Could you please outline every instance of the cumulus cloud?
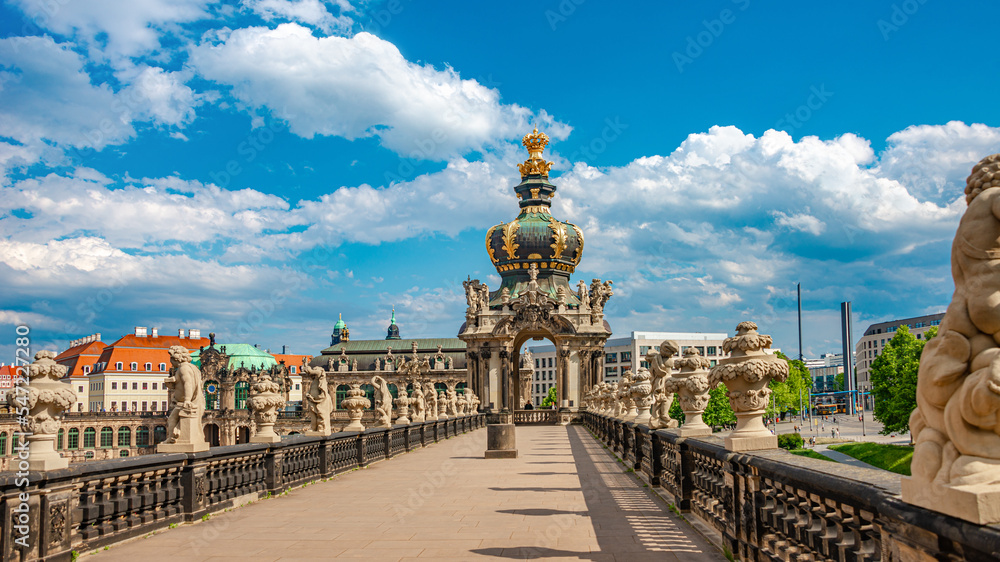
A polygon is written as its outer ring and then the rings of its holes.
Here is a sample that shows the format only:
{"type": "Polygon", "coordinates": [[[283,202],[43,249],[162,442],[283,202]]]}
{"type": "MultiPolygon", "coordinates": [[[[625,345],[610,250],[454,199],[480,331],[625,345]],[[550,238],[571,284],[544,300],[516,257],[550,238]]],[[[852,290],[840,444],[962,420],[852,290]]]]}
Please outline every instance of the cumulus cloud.
{"type": "Polygon", "coordinates": [[[85,60],[74,52],[68,44],[57,44],[51,37],[14,37],[0,40],[0,136],[11,138],[24,145],[37,145],[47,142],[65,146],[101,149],[107,145],[123,142],[135,134],[123,108],[109,87],[92,85],[90,77],[84,69],[85,60]]]}
{"type": "Polygon", "coordinates": [[[566,138],[570,129],[542,112],[536,114],[516,104],[501,104],[499,91],[462,77],[455,70],[408,62],[394,45],[364,31],[352,37],[315,37],[308,28],[288,22],[273,29],[255,27],[240,29],[222,35],[217,42],[205,42],[192,49],[190,63],[203,77],[231,87],[233,96],[253,111],[266,111],[288,122],[292,132],[307,139],[317,135],[339,136],[350,140],[376,136],[385,147],[407,157],[421,159],[442,159],[520,136],[537,121],[556,138],[566,138]]]}
{"type": "Polygon", "coordinates": [[[335,16],[328,10],[327,5],[319,0],[244,0],[242,4],[267,21],[281,20],[298,22],[318,28],[328,34],[347,32],[353,23],[352,19],[341,12],[351,11],[351,6],[346,2],[339,3],[338,10],[342,14],[335,16]]]}
{"type": "Polygon", "coordinates": [[[190,79],[190,72],[170,72],[161,68],[142,65],[137,67],[130,67],[117,73],[118,78],[128,85],[118,95],[122,106],[129,110],[128,118],[153,122],[157,124],[183,128],[195,119],[195,108],[207,99],[207,95],[197,93],[184,83],[190,79]]]}
{"type": "Polygon", "coordinates": [[[86,2],[39,0],[11,0],[12,4],[18,7],[32,24],[76,41],[91,48],[92,53],[99,53],[115,61],[123,58],[149,53],[159,48],[161,33],[176,24],[198,21],[208,15],[207,9],[215,0],[90,0],[86,2]]]}

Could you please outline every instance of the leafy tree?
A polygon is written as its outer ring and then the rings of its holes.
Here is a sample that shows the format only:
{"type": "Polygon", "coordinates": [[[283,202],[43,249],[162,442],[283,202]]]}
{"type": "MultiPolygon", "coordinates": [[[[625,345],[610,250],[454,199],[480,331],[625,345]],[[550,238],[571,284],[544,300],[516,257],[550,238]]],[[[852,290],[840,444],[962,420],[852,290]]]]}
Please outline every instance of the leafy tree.
{"type": "Polygon", "coordinates": [[[703,419],[706,424],[714,427],[736,423],[736,418],[729,401],[727,394],[728,390],[723,383],[710,390],[710,398],[703,416],[703,419]]]}
{"type": "Polygon", "coordinates": [[[540,407],[547,408],[553,408],[557,401],[557,386],[552,386],[549,390],[548,394],[543,400],[540,407]]]}
{"type": "Polygon", "coordinates": [[[919,362],[926,341],[937,335],[937,328],[933,327],[926,331],[924,339],[917,339],[905,325],[899,327],[895,334],[887,343],[881,354],[872,362],[869,372],[874,400],[874,418],[883,424],[882,434],[886,434],[907,431],[909,417],[916,405],[916,393],[919,362]]]}
{"type": "Polygon", "coordinates": [[[682,410],[679,402],[679,398],[676,392],[673,396],[673,401],[669,410],[669,416],[673,419],[677,420],[679,424],[683,424],[685,420],[685,415],[682,410]]]}
{"type": "Polygon", "coordinates": [[[844,373],[838,373],[834,379],[834,391],[844,391],[844,373]]]}
{"type": "Polygon", "coordinates": [[[772,392],[771,398],[767,413],[769,417],[773,417],[782,412],[799,410],[800,391],[803,405],[807,402],[809,391],[812,387],[812,377],[802,360],[791,360],[781,352],[777,350],[776,355],[789,363],[789,377],[784,381],[772,380],[768,385],[772,392]]]}

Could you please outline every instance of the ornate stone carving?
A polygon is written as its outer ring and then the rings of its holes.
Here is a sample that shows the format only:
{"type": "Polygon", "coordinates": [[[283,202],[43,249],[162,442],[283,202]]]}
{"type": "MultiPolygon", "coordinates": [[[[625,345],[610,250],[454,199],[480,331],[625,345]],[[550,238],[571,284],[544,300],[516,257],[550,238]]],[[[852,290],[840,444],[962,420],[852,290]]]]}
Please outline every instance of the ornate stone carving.
{"type": "Polygon", "coordinates": [[[477,395],[469,388],[465,388],[464,393],[468,406],[468,413],[471,414],[476,413],[480,404],[480,401],[477,395]]]}
{"type": "Polygon", "coordinates": [[[460,415],[458,409],[458,397],[455,385],[455,383],[447,383],[447,406],[446,408],[447,416],[451,418],[457,417],[460,415]]]}
{"type": "Polygon", "coordinates": [[[603,313],[604,307],[609,299],[614,294],[612,288],[613,282],[609,280],[602,283],[600,279],[593,279],[591,284],[588,298],[591,311],[591,317],[592,323],[596,324],[603,321],[603,313]]]}
{"type": "Polygon", "coordinates": [[[639,424],[648,425],[651,415],[650,409],[653,403],[652,392],[651,376],[648,369],[640,367],[635,374],[633,378],[630,390],[630,397],[634,406],[637,411],[637,415],[633,419],[634,423],[639,424]]]}
{"type": "Polygon", "coordinates": [[[318,435],[325,436],[331,434],[330,416],[334,408],[334,401],[329,389],[325,370],[320,367],[313,367],[309,366],[310,359],[304,358],[301,373],[308,390],[303,396],[303,403],[306,412],[310,419],[309,427],[304,433],[308,435],[318,435]]]}
{"type": "Polygon", "coordinates": [[[371,378],[371,384],[376,388],[375,405],[376,422],[378,426],[389,428],[392,426],[392,407],[393,399],[387,383],[382,377],[377,375],[371,378]]]}
{"type": "Polygon", "coordinates": [[[622,375],[617,387],[617,398],[620,404],[619,412],[617,417],[625,421],[633,421],[638,414],[635,401],[632,395],[632,380],[634,375],[631,370],[626,370],[622,375]]]}
{"type": "Polygon", "coordinates": [[[426,421],[436,421],[438,418],[438,396],[433,383],[427,382],[425,385],[424,395],[427,406],[426,414],[425,417],[426,421]]]}
{"type": "Polygon", "coordinates": [[[342,431],[348,432],[355,431],[364,431],[365,427],[361,422],[364,410],[372,405],[370,400],[365,397],[363,392],[360,387],[360,383],[354,382],[351,386],[348,392],[348,397],[342,401],[341,406],[348,411],[349,423],[342,431]]]}
{"type": "Polygon", "coordinates": [[[251,385],[249,403],[253,413],[257,431],[250,439],[250,443],[271,443],[280,442],[280,438],[274,431],[274,426],[276,422],[279,408],[285,405],[284,397],[279,394],[280,386],[271,380],[270,376],[265,372],[251,385]]]}
{"type": "Polygon", "coordinates": [[[16,369],[22,374],[27,371],[29,383],[26,387],[19,385],[7,392],[6,402],[21,419],[21,429],[27,433],[29,470],[38,471],[54,470],[68,467],[68,460],[61,458],[55,449],[55,439],[60,427],[63,413],[71,409],[76,400],[76,394],[71,385],[60,381],[67,371],[67,367],[57,364],[54,360],[56,353],[44,350],[36,353],[32,364],[16,369]]]}
{"type": "Polygon", "coordinates": [[[725,339],[723,346],[724,352],[730,353],[730,357],[721,360],[711,371],[709,377],[710,388],[722,382],[727,386],[730,403],[737,418],[737,427],[725,440],[726,447],[733,451],[777,448],[777,438],[764,425],[762,417],[767,406],[770,390],[767,386],[772,379],[783,381],[789,376],[788,362],[764,351],[771,347],[772,339],[769,335],[758,334],[756,323],[746,321],[738,324],[736,336],[725,339]]]}
{"type": "Polygon", "coordinates": [[[667,392],[678,394],[681,408],[685,415],[685,421],[678,434],[687,437],[691,436],[708,435],[712,433],[712,429],[703,422],[702,416],[709,400],[709,373],[710,361],[700,355],[696,348],[692,346],[686,349],[682,358],[676,360],[675,365],[681,369],[670,378],[664,381],[664,386],[667,392]]]}
{"type": "Polygon", "coordinates": [[[928,341],[922,353],[917,384],[917,407],[911,415],[909,424],[915,444],[910,476],[902,481],[902,500],[980,524],[1000,523],[1000,344],[1000,309],[996,305],[1000,282],[1000,153],[985,158],[974,167],[965,187],[967,208],[960,221],[952,247],[951,266],[955,290],[937,335],[928,341]]]}
{"type": "Polygon", "coordinates": [[[64,538],[66,529],[67,507],[67,503],[59,503],[51,506],[49,512],[49,528],[50,545],[58,545],[64,538]]]}
{"type": "Polygon", "coordinates": [[[444,420],[449,418],[448,410],[450,402],[444,390],[440,390],[437,396],[438,410],[438,419],[444,420]]]}
{"type": "Polygon", "coordinates": [[[190,352],[181,345],[169,347],[169,353],[171,364],[170,375],[164,383],[172,395],[172,405],[167,424],[165,441],[157,446],[157,452],[196,452],[208,450],[209,445],[205,440],[202,419],[205,407],[205,401],[200,370],[191,363],[190,352]]]}
{"type": "Polygon", "coordinates": [[[674,428],[678,427],[678,421],[670,417],[669,411],[673,401],[673,391],[668,391],[664,382],[671,377],[672,372],[675,368],[675,361],[673,357],[679,350],[679,345],[671,340],[664,340],[659,347],[659,352],[655,349],[650,349],[646,356],[646,360],[649,364],[653,379],[652,385],[654,402],[652,408],[649,426],[653,429],[674,428]]]}
{"type": "Polygon", "coordinates": [[[411,404],[413,407],[412,423],[421,423],[425,421],[426,411],[426,398],[420,382],[414,379],[413,386],[413,390],[411,396],[411,404]]]}

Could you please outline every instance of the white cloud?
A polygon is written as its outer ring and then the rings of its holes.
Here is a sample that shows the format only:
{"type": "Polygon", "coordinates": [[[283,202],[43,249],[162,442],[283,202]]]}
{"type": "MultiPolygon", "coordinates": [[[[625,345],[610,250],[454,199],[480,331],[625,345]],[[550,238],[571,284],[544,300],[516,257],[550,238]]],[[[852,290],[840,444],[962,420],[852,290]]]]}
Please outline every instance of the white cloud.
{"type": "Polygon", "coordinates": [[[25,145],[37,145],[45,141],[65,146],[94,148],[99,150],[110,144],[122,143],[135,133],[115,95],[107,86],[94,86],[84,67],[84,60],[66,44],[58,44],[48,37],[15,37],[0,40],[0,91],[0,136],[9,137],[25,145]]]}
{"type": "Polygon", "coordinates": [[[174,24],[196,21],[208,16],[207,7],[216,0],[89,0],[85,2],[40,0],[12,0],[12,4],[20,8],[32,23],[55,33],[74,39],[113,60],[152,52],[159,47],[162,30],[171,28],[174,24]]]}
{"type": "MultiPolygon", "coordinates": [[[[337,33],[343,33],[349,30],[354,20],[342,14],[335,16],[328,10],[326,4],[318,0],[243,0],[242,4],[267,21],[280,20],[286,20],[302,23],[318,28],[328,34],[337,33]]],[[[345,2],[339,6],[341,12],[349,10],[351,6],[345,2]]]]}
{"type": "Polygon", "coordinates": [[[184,83],[190,79],[189,72],[169,72],[161,68],[142,65],[138,67],[130,67],[117,73],[119,79],[128,84],[118,95],[122,105],[129,109],[131,118],[135,120],[147,120],[159,124],[183,128],[194,120],[196,107],[205,101],[206,95],[196,93],[184,83]]]}
{"type": "Polygon", "coordinates": [[[365,32],[349,37],[315,37],[308,28],[290,22],[273,29],[258,27],[239,29],[222,35],[217,43],[202,43],[191,51],[191,64],[204,77],[232,87],[233,95],[244,105],[256,111],[269,111],[276,117],[287,121],[292,132],[307,139],[320,134],[352,139],[378,137],[384,146],[402,155],[418,159],[441,159],[495,144],[501,140],[522,136],[536,120],[556,138],[565,138],[570,130],[543,112],[536,115],[522,106],[501,103],[499,92],[462,77],[449,66],[441,70],[407,61],[393,44],[365,32]]]}

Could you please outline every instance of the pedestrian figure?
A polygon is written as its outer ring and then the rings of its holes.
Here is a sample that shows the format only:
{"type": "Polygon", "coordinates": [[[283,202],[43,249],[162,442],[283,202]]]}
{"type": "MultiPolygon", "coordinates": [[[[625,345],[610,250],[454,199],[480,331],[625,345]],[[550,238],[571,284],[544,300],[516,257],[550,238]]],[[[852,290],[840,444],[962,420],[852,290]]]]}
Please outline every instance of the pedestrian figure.
{"type": "Polygon", "coordinates": [[[831,438],[835,438],[836,437],[835,433],[835,429],[832,428],[831,431],[831,438]]]}

